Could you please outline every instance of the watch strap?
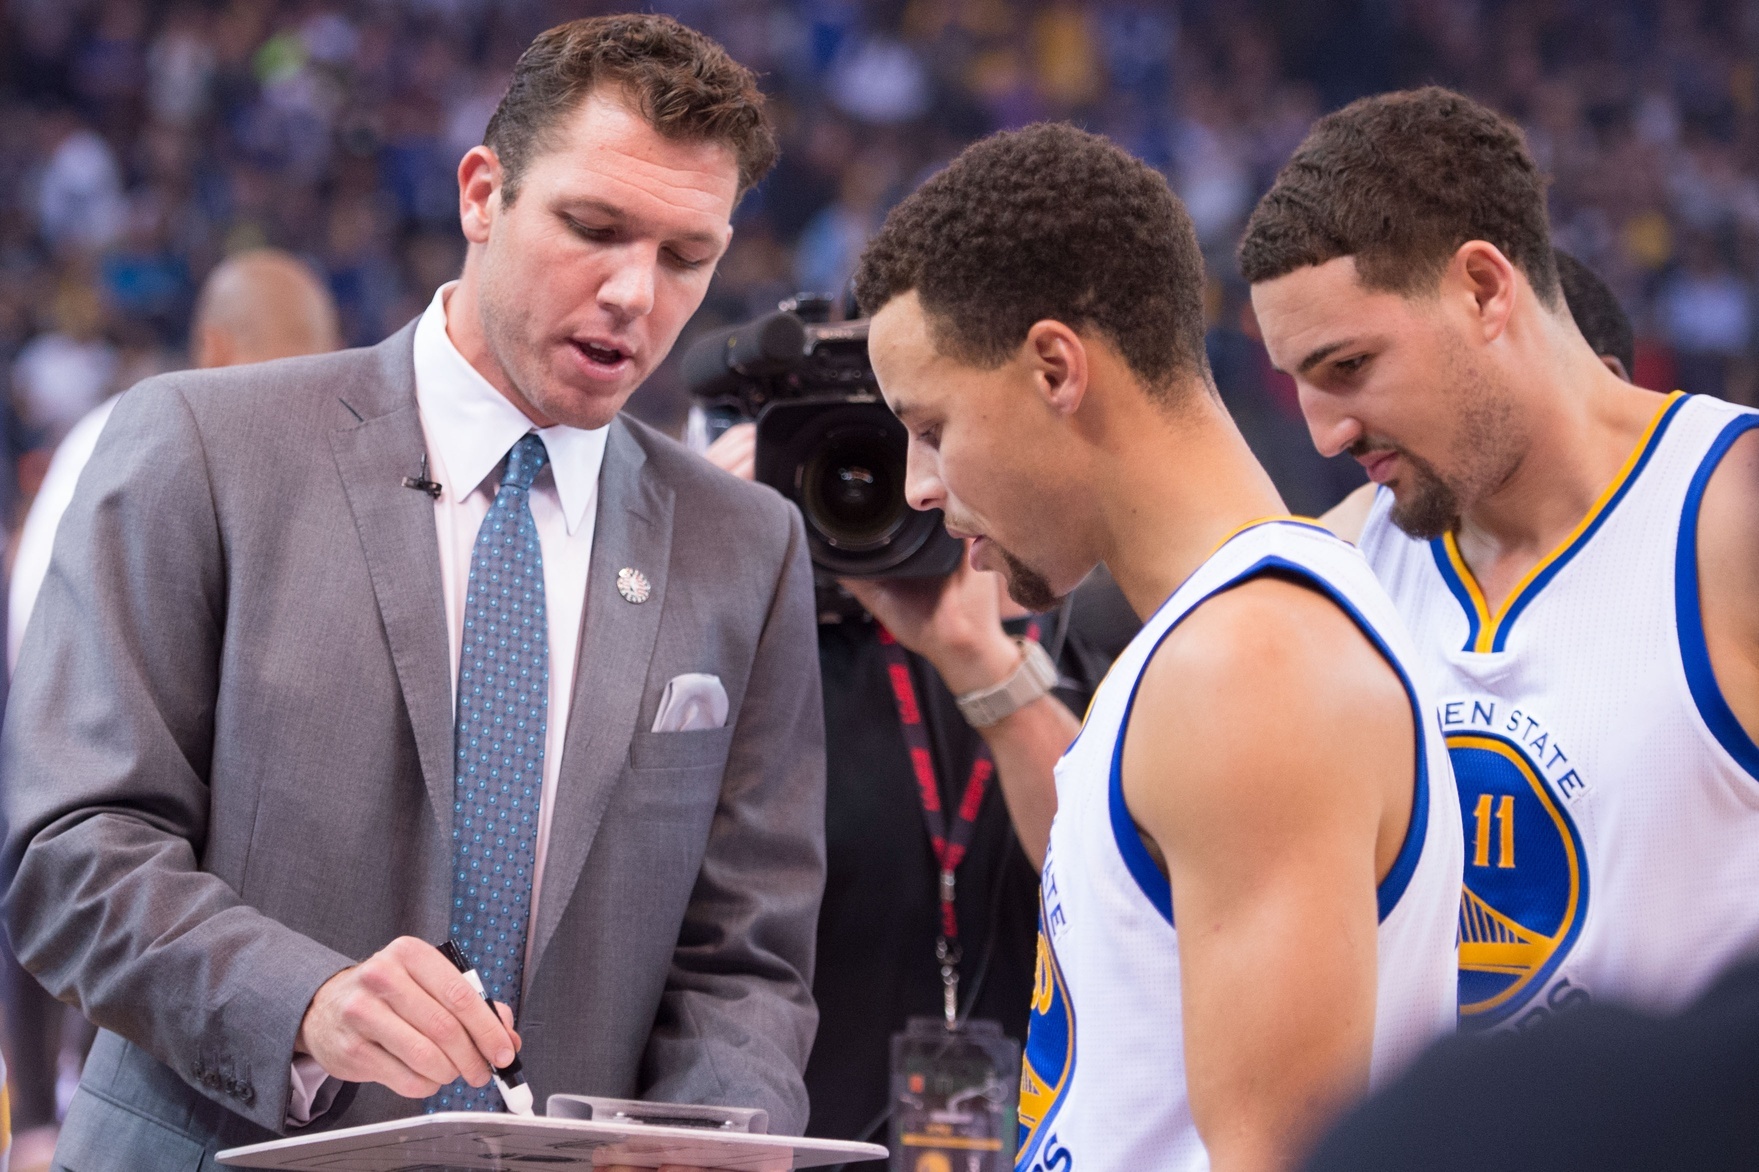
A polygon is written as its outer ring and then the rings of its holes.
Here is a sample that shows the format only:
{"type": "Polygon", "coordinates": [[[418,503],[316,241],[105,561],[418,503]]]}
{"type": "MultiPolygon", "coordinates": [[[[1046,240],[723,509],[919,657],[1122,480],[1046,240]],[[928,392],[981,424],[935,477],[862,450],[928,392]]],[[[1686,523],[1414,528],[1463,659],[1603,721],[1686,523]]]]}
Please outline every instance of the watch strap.
{"type": "Polygon", "coordinates": [[[992,686],[956,696],[956,702],[963,716],[972,727],[980,729],[999,723],[1015,712],[1050,692],[1057,679],[1056,669],[1047,652],[1036,641],[1016,636],[1013,641],[1022,649],[1022,660],[1006,680],[992,686]]]}

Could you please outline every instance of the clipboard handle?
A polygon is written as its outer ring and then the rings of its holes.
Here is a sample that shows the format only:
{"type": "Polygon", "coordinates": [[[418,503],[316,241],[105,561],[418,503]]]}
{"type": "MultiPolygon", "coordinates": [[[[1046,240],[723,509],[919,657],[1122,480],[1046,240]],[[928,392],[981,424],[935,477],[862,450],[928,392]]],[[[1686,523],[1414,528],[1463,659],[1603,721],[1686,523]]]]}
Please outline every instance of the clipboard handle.
{"type": "Polygon", "coordinates": [[[551,1094],[546,1103],[545,1113],[547,1117],[638,1125],[693,1128],[709,1131],[768,1134],[768,1114],[766,1110],[704,1105],[663,1103],[569,1094],[551,1094]]]}

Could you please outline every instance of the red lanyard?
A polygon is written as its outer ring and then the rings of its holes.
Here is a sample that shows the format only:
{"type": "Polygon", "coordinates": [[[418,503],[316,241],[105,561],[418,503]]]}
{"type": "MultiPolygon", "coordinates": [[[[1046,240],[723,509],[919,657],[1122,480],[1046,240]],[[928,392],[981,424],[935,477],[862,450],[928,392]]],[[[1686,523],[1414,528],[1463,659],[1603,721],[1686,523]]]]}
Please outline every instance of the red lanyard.
{"type": "MultiPolygon", "coordinates": [[[[910,757],[924,819],[939,874],[940,924],[936,950],[943,981],[945,1018],[950,1029],[957,1023],[958,967],[962,957],[956,908],[957,872],[969,848],[975,824],[995,770],[988,744],[981,742],[949,829],[938,779],[918,696],[903,649],[887,629],[880,627],[879,637],[904,739],[910,757]]],[[[1026,637],[1037,642],[1041,632],[1036,618],[1028,626],[1026,637]]]]}

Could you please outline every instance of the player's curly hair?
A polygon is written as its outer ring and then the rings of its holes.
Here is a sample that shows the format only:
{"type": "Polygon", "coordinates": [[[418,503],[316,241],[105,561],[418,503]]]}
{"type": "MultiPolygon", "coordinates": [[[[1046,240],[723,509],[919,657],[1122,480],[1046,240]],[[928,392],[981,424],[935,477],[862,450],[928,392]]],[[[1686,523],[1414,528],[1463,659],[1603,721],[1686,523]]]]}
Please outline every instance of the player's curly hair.
{"type": "Polygon", "coordinates": [[[754,75],[708,36],[660,14],[624,14],[573,20],[540,33],[516,61],[510,83],[485,131],[485,144],[495,151],[503,170],[502,203],[512,204],[529,161],[548,150],[554,127],[598,87],[617,87],[657,132],[674,140],[721,142],[731,149],[737,162],[741,195],[766,175],[778,158],[778,144],[754,75]]]}
{"type": "Polygon", "coordinates": [[[975,143],[894,209],[863,255],[854,284],[863,313],[872,314],[901,294],[918,292],[937,348],[961,360],[993,369],[1016,353],[1033,324],[1051,318],[1078,330],[1093,329],[1107,338],[1152,395],[1167,397],[1185,375],[1209,380],[1204,350],[1203,261],[1189,215],[1162,175],[1109,141],[1066,124],[1037,124],[1019,131],[998,133],[975,143]]]}
{"type": "Polygon", "coordinates": [[[1457,249],[1470,240],[1493,243],[1523,273],[1543,303],[1556,309],[1560,293],[1547,222],[1546,181],[1529,152],[1520,130],[1489,108],[1457,93],[1436,86],[1364,98],[1318,120],[1253,212],[1237,253],[1242,276],[1252,285],[1343,256],[1355,257],[1360,280],[1368,287],[1409,295],[1433,290],[1457,249]]]}

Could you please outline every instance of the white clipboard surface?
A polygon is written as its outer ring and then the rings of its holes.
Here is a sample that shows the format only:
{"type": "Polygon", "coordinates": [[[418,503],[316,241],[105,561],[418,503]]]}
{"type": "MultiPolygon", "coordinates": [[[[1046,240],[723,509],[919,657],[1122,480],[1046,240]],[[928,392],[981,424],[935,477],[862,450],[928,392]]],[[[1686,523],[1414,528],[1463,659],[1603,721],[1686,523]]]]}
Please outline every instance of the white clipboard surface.
{"type": "Polygon", "coordinates": [[[873,1144],[613,1121],[585,1120],[479,1112],[443,1112],[219,1151],[218,1162],[232,1167],[330,1172],[542,1172],[624,1165],[647,1169],[668,1165],[756,1172],[779,1172],[889,1157],[886,1147],[873,1144]]]}

